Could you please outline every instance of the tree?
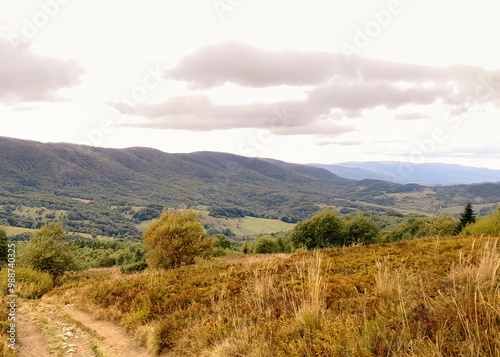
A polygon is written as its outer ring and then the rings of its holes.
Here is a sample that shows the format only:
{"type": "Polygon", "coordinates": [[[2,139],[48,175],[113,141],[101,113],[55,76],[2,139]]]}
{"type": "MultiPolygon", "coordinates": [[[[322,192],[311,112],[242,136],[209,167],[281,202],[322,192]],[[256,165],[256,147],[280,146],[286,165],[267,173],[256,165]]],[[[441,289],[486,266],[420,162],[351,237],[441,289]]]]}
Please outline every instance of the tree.
{"type": "Polygon", "coordinates": [[[463,228],[467,226],[470,223],[475,223],[476,221],[476,215],[470,202],[465,207],[460,217],[460,221],[457,228],[457,233],[461,232],[463,228]]]}
{"type": "Polygon", "coordinates": [[[249,246],[247,242],[246,241],[243,245],[242,250],[243,254],[249,254],[250,252],[249,246]]]}
{"type": "Polygon", "coordinates": [[[281,253],[289,253],[291,252],[291,248],[290,239],[288,236],[283,236],[279,235],[276,241],[279,247],[281,253]]]}
{"type": "Polygon", "coordinates": [[[8,242],[9,240],[6,233],[5,229],[2,227],[0,227],[0,267],[4,265],[7,261],[8,253],[8,242]]]}
{"type": "Polygon", "coordinates": [[[223,249],[230,249],[231,247],[231,241],[227,239],[225,235],[219,234],[215,236],[215,247],[219,247],[223,249]]]}
{"type": "Polygon", "coordinates": [[[295,226],[290,235],[290,240],[293,246],[296,248],[303,246],[310,249],[340,246],[350,243],[346,239],[344,232],[344,225],[342,221],[337,215],[335,211],[326,210],[317,214],[312,218],[299,223],[295,226]]]}
{"type": "Polygon", "coordinates": [[[162,214],[161,217],[152,221],[142,237],[145,244],[147,252],[147,262],[149,267],[156,268],[177,268],[184,264],[193,264],[196,257],[206,256],[210,253],[212,246],[212,242],[205,235],[203,228],[196,215],[190,210],[184,210],[179,213],[170,211],[162,214]]]}
{"type": "Polygon", "coordinates": [[[379,234],[379,229],[373,221],[369,218],[360,214],[358,214],[353,217],[347,220],[345,229],[346,231],[347,240],[354,242],[360,243],[367,244],[373,243],[379,234]]]}
{"type": "Polygon", "coordinates": [[[62,223],[57,223],[51,222],[42,227],[41,229],[32,234],[30,242],[27,244],[24,256],[25,262],[36,270],[48,272],[54,277],[60,276],[66,271],[74,268],[74,258],[70,246],[64,240],[66,233],[62,227],[62,223]]]}
{"type": "Polygon", "coordinates": [[[424,219],[424,223],[416,233],[416,238],[425,237],[431,237],[453,235],[457,226],[457,221],[447,216],[437,216],[435,217],[431,217],[424,219]]]}
{"type": "Polygon", "coordinates": [[[258,238],[255,244],[254,249],[254,253],[259,254],[263,254],[278,253],[280,252],[280,248],[278,244],[275,240],[268,236],[263,236],[258,238]]]}

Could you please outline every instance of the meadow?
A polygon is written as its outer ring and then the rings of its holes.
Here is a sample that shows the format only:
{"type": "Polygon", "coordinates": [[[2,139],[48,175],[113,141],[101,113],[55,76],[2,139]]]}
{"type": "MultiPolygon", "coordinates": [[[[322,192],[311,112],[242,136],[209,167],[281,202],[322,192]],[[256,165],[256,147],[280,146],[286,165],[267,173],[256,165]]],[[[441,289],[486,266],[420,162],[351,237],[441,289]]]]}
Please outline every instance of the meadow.
{"type": "Polygon", "coordinates": [[[499,278],[500,253],[496,236],[455,236],[390,243],[296,252],[289,254],[228,256],[197,261],[194,265],[168,270],[148,270],[133,274],[122,274],[118,268],[94,269],[81,272],[68,272],[58,282],[57,287],[43,297],[45,301],[55,304],[72,304],[101,318],[121,324],[146,346],[152,355],[179,356],[494,356],[500,355],[500,315],[499,278]]]}

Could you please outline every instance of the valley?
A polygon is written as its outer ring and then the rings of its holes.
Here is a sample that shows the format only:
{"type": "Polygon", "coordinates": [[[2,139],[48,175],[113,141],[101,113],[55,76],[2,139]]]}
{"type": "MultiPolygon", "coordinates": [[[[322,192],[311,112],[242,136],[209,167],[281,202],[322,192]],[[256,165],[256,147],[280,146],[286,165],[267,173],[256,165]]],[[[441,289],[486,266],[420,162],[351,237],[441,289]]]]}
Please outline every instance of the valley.
{"type": "Polygon", "coordinates": [[[0,224],[34,229],[49,221],[62,220],[68,231],[120,239],[139,239],[149,220],[159,215],[162,209],[180,209],[187,207],[199,210],[207,226],[216,230],[231,229],[236,236],[254,237],[260,233],[274,233],[294,227],[276,221],[293,224],[310,217],[322,209],[331,208],[342,214],[373,211],[382,212],[397,211],[410,214],[432,215],[446,213],[456,217],[460,207],[470,202],[481,207],[480,215],[489,214],[500,202],[500,183],[493,183],[432,187],[367,179],[359,180],[345,179],[323,169],[311,166],[286,163],[275,160],[243,157],[224,153],[202,152],[187,154],[170,154],[147,148],[113,149],[95,148],[69,144],[48,144],[0,137],[0,224]],[[154,217],[134,217],[138,212],[153,204],[154,217]],[[212,220],[206,211],[213,212],[219,220],[212,220]]]}

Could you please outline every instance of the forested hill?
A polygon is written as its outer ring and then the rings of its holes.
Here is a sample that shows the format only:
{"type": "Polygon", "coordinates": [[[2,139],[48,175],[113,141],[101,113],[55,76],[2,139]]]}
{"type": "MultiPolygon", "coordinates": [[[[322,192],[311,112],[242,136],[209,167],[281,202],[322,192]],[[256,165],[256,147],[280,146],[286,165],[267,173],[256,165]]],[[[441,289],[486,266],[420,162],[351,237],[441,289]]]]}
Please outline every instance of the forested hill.
{"type": "Polygon", "coordinates": [[[402,185],[378,180],[347,180],[321,168],[304,165],[291,164],[273,160],[244,157],[225,153],[201,152],[186,154],[171,154],[147,148],[109,149],[67,144],[45,144],[37,142],[0,137],[0,198],[6,199],[31,200],[51,200],[75,198],[112,205],[145,206],[152,203],[160,204],[164,207],[205,206],[216,208],[219,214],[241,210],[241,214],[281,219],[292,222],[309,217],[321,208],[329,206],[343,212],[351,212],[357,210],[373,210],[384,211],[398,209],[434,213],[441,207],[459,206],[468,202],[494,205],[500,201],[500,184],[468,185],[431,188],[413,184],[402,185]]]}

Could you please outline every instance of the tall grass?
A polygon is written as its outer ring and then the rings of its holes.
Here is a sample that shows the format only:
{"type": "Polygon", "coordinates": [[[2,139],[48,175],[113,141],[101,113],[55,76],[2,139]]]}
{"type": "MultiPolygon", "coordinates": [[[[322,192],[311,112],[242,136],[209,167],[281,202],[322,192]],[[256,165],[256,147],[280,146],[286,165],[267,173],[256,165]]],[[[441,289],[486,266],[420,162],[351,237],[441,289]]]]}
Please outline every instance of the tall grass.
{"type": "Polygon", "coordinates": [[[199,261],[196,265],[167,271],[147,271],[131,275],[121,275],[118,270],[105,269],[69,274],[62,279],[62,284],[44,297],[54,302],[71,303],[91,311],[100,317],[119,322],[133,332],[152,353],[176,356],[443,356],[500,356],[499,248],[496,239],[485,237],[444,237],[417,241],[335,249],[290,254],[228,257],[210,262],[199,261]]]}

